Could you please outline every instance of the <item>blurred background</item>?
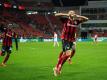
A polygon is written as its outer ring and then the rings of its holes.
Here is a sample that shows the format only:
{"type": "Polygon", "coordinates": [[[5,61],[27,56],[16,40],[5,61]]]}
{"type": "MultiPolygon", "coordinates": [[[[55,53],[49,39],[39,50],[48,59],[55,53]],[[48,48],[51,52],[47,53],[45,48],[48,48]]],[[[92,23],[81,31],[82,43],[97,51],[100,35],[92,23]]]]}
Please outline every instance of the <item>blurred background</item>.
{"type": "Polygon", "coordinates": [[[86,22],[80,25],[79,29],[78,27],[77,36],[79,41],[84,40],[90,40],[96,33],[98,36],[100,41],[107,41],[107,1],[105,0],[0,0],[0,29],[2,33],[2,29],[5,25],[6,28],[8,24],[16,33],[17,33],[19,38],[30,39],[35,39],[40,38],[41,40],[44,39],[50,39],[53,37],[53,33],[56,32],[58,33],[59,40],[60,38],[62,28],[62,24],[58,18],[53,15],[56,13],[62,12],[66,13],[70,10],[74,10],[78,14],[85,16],[89,18],[89,21],[86,22]]]}

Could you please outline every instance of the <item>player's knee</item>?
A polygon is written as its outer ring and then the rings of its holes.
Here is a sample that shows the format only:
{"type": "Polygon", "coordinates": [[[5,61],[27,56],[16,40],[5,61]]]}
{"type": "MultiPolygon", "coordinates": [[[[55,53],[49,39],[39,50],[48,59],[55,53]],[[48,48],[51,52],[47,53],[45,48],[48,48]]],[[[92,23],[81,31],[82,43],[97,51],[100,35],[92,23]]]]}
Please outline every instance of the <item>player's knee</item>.
{"type": "Polygon", "coordinates": [[[1,51],[1,56],[4,56],[5,55],[5,51],[1,51]]]}
{"type": "Polygon", "coordinates": [[[67,50],[66,53],[67,56],[70,56],[71,54],[71,50],[67,50]]]}

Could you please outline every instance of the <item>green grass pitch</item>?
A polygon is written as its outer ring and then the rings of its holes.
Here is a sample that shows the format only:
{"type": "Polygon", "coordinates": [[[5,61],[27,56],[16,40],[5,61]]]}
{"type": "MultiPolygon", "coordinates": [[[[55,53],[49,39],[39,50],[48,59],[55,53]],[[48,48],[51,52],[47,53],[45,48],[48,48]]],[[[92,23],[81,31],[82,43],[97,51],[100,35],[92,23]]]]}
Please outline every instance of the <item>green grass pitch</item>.
{"type": "MultiPolygon", "coordinates": [[[[98,44],[94,44],[91,42],[78,42],[77,45],[76,53],[72,60],[73,62],[74,63],[70,65],[67,61],[63,66],[62,73],[60,76],[54,77],[53,72],[53,68],[56,64],[57,63],[57,59],[58,55],[61,50],[61,44],[60,42],[60,47],[53,47],[53,43],[51,42],[30,42],[26,43],[20,43],[19,46],[19,51],[16,51],[13,45],[13,48],[12,53],[6,67],[1,67],[0,65],[0,80],[107,80],[107,42],[99,42],[98,44]]],[[[3,58],[3,57],[0,56],[0,63],[2,62],[3,58]]]]}

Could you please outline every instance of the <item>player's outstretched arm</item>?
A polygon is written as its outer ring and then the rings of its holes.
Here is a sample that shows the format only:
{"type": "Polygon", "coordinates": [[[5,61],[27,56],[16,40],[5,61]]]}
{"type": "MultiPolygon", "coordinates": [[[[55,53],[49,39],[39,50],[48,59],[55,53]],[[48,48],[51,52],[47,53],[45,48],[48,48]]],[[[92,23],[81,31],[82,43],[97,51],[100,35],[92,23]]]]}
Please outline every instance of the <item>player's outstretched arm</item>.
{"type": "Polygon", "coordinates": [[[85,22],[89,20],[90,19],[84,16],[77,15],[77,18],[83,22],[85,22]]]}
{"type": "Polygon", "coordinates": [[[70,16],[66,13],[56,13],[55,16],[70,16]]]}
{"type": "Polygon", "coordinates": [[[7,34],[6,35],[6,36],[11,37],[13,37],[11,35],[7,34]]]}

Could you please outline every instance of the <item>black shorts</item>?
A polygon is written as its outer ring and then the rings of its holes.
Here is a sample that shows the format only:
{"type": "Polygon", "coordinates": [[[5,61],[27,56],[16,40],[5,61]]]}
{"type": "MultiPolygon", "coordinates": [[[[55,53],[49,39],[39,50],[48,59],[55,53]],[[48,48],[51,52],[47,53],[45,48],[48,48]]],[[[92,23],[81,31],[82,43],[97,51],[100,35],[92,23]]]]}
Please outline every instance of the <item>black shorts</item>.
{"type": "Polygon", "coordinates": [[[1,50],[4,56],[5,54],[6,51],[9,55],[11,53],[12,47],[8,46],[2,46],[2,50],[1,50]]]}
{"type": "Polygon", "coordinates": [[[71,50],[73,45],[74,45],[73,42],[70,42],[66,40],[62,40],[62,48],[64,52],[68,50],[71,50]]]}

